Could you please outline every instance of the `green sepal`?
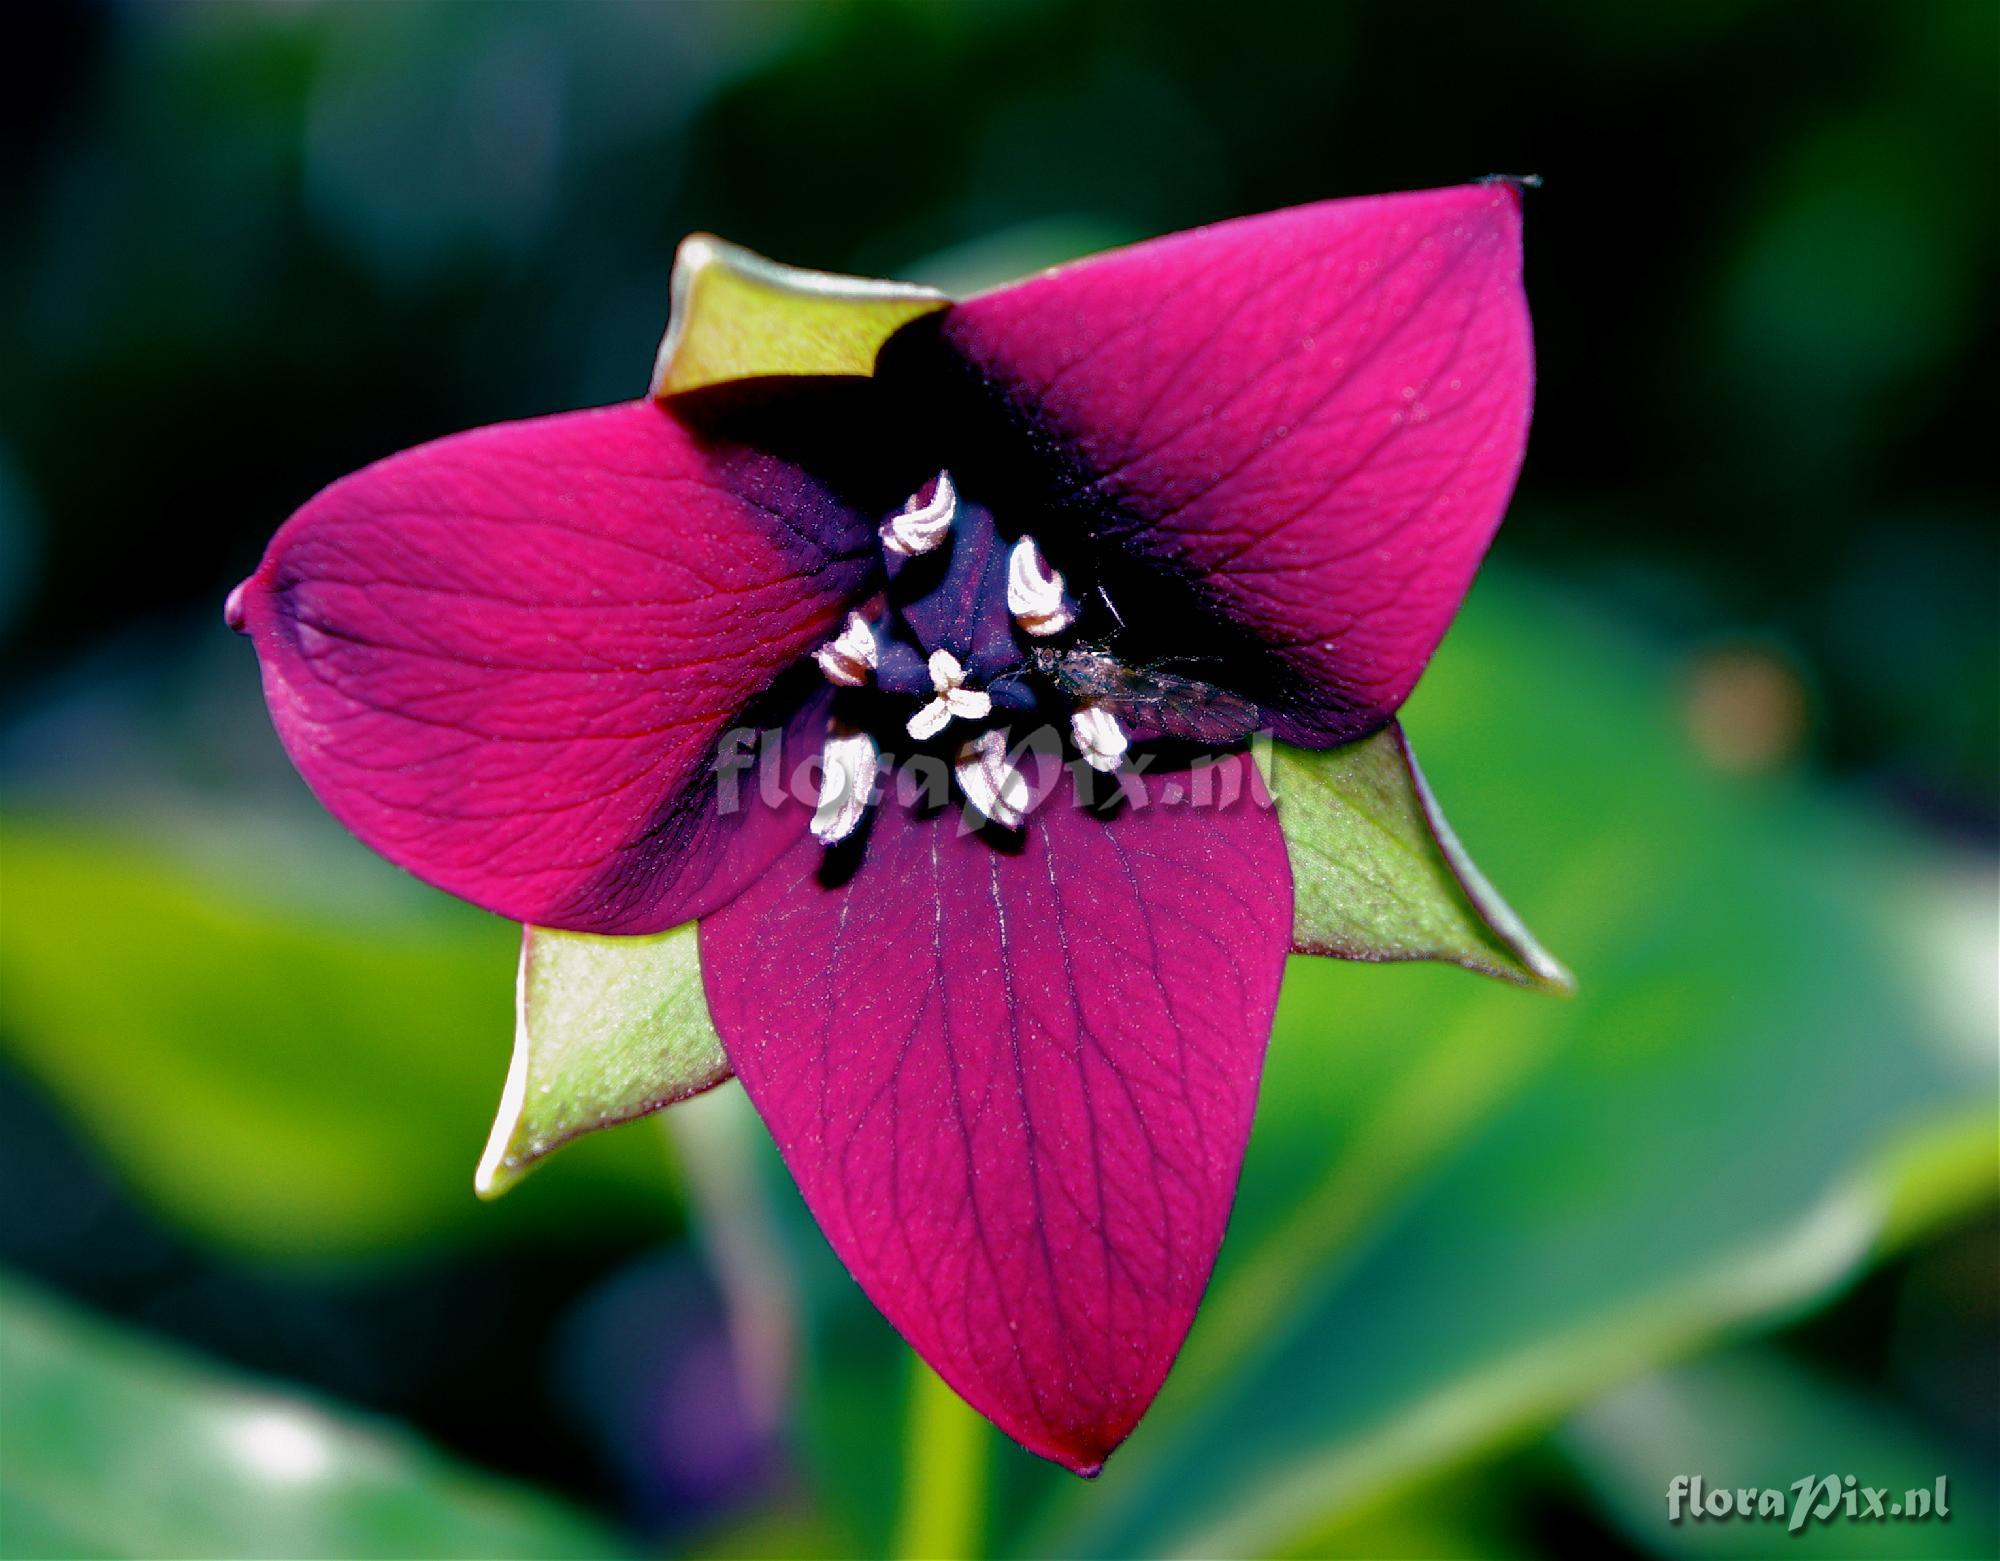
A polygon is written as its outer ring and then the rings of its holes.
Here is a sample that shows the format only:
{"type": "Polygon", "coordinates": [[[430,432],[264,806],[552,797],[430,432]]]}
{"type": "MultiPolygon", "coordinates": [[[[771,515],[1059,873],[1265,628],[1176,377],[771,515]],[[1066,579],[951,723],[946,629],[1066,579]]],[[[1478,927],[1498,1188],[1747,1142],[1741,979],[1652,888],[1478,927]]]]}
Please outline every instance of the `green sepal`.
{"type": "Polygon", "coordinates": [[[870,376],[882,345],[907,322],[946,307],[950,298],[930,287],[820,272],[781,264],[709,235],[695,234],[681,242],[672,274],[670,321],[657,354],[650,394],[657,400],[738,380],[776,376],[870,376]]]}
{"type": "Polygon", "coordinates": [[[481,1197],[497,1197],[545,1155],[581,1134],[633,1119],[708,1089],[731,1075],[726,1056],[710,1017],[702,984],[695,922],[658,935],[640,937],[603,937],[524,926],[517,989],[517,1020],[514,1052],[499,1111],[474,1181],[481,1197]]]}
{"type": "Polygon", "coordinates": [[[1432,794],[1398,723],[1337,749],[1314,751],[1276,743],[1259,753],[1285,838],[1294,878],[1294,952],[1370,961],[1439,960],[1520,984],[1568,993],[1576,988],[1571,972],[1543,948],[1465,853],[1432,794]]]}

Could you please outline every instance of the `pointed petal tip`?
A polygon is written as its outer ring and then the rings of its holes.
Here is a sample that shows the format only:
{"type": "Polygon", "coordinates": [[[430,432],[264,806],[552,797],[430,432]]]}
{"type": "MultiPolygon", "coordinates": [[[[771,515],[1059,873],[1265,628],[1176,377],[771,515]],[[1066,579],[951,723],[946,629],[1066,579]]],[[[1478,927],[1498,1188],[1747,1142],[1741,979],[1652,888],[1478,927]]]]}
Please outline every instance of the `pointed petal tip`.
{"type": "Polygon", "coordinates": [[[1526,191],[1541,189],[1543,177],[1539,173],[1516,174],[1496,173],[1482,177],[1475,182],[1478,186],[1496,187],[1508,193],[1518,208],[1526,191]]]}
{"type": "Polygon", "coordinates": [[[245,598],[250,579],[246,578],[231,589],[226,598],[223,609],[223,620],[229,629],[239,634],[247,633],[247,612],[245,598]]]}
{"type": "Polygon", "coordinates": [[[685,235],[676,247],[674,263],[676,267],[694,271],[705,265],[713,263],[727,250],[738,251],[746,255],[750,253],[730,244],[711,232],[698,230],[685,235]]]}
{"type": "Polygon", "coordinates": [[[510,1191],[539,1164],[539,1156],[524,1151],[528,1147],[520,1141],[521,1090],[515,1076],[522,1071],[522,1063],[511,1066],[506,1091],[473,1178],[473,1191],[481,1202],[494,1202],[510,1191]]]}
{"type": "Polygon", "coordinates": [[[515,1151],[526,1096],[531,1053],[525,1002],[533,929],[524,927],[520,956],[516,966],[515,989],[516,1024],[509,1066],[493,1125],[474,1175],[474,1193],[483,1201],[495,1201],[521,1178],[526,1168],[515,1151]]]}
{"type": "Polygon", "coordinates": [[[1097,1481],[1109,1460],[1136,1426],[1136,1422],[1113,1429],[1102,1425],[1056,1429],[1043,1424],[1025,1425],[1006,1414],[997,1415],[974,1404],[997,1428],[1027,1451],[1086,1481],[1097,1481]]]}
{"type": "Polygon", "coordinates": [[[504,1163],[492,1165],[482,1162],[475,1173],[473,1186],[475,1195],[482,1202],[495,1202],[518,1183],[530,1167],[504,1163]]]}
{"type": "MultiPolygon", "coordinates": [[[[1567,967],[1531,940],[1514,951],[1520,963],[1508,964],[1467,958],[1455,961],[1464,969],[1503,981],[1530,992],[1563,1000],[1573,999],[1578,993],[1578,980],[1567,967]]],[[[1296,948],[1295,952],[1344,958],[1356,957],[1346,951],[1317,948],[1296,948]]]]}
{"type": "Polygon", "coordinates": [[[1578,994],[1579,986],[1576,976],[1565,964],[1537,945],[1534,951],[1537,957],[1533,963],[1535,977],[1534,989],[1565,1000],[1574,998],[1578,994]]]}

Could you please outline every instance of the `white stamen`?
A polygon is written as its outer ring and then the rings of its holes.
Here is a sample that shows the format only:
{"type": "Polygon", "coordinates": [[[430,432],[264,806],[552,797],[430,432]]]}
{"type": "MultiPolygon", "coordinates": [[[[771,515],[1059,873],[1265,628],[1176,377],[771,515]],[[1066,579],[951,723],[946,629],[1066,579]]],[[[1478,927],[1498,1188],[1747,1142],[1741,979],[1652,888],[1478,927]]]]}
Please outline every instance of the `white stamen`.
{"type": "Polygon", "coordinates": [[[1008,609],[1025,632],[1038,637],[1060,633],[1074,622],[1078,612],[1066,596],[1063,576],[1051,568],[1032,537],[1023,535],[1010,553],[1007,592],[1008,609]]]}
{"type": "Polygon", "coordinates": [[[957,504],[955,490],[947,471],[940,471],[931,501],[920,507],[909,507],[880,525],[879,534],[885,551],[905,557],[917,556],[933,550],[943,542],[955,519],[957,504]]]}
{"type": "Polygon", "coordinates": [[[951,652],[943,648],[932,652],[927,661],[927,666],[935,691],[942,693],[961,685],[964,676],[962,666],[951,652]]]}
{"type": "Polygon", "coordinates": [[[928,665],[936,696],[916,712],[906,724],[910,737],[920,741],[927,740],[941,731],[953,717],[974,720],[983,718],[990,713],[992,702],[988,693],[963,687],[964,671],[951,652],[940,649],[931,654],[928,665]]]}
{"type": "Polygon", "coordinates": [[[926,741],[935,736],[947,725],[951,717],[950,707],[944,699],[938,698],[929,702],[918,710],[905,724],[909,736],[918,741],[926,741]]]}
{"type": "Polygon", "coordinates": [[[809,827],[813,836],[823,844],[832,845],[844,840],[858,827],[869,806],[878,769],[878,753],[873,739],[864,731],[831,721],[822,753],[822,770],[817,806],[809,827]]]}
{"type": "Polygon", "coordinates": [[[1071,729],[1077,748],[1087,764],[1100,772],[1109,773],[1117,770],[1130,742],[1112,709],[1101,703],[1083,702],[1071,714],[1071,729]]]}
{"type": "Polygon", "coordinates": [[[1012,830],[1020,827],[1025,820],[1033,797],[1029,784],[1007,757],[1007,735],[1004,729],[987,730],[962,747],[954,767],[955,776],[968,801],[990,821],[1012,830]]]}
{"type": "Polygon", "coordinates": [[[851,612],[840,635],[813,654],[829,682],[842,686],[855,687],[864,685],[879,662],[879,651],[873,630],[857,612],[851,612]]]}

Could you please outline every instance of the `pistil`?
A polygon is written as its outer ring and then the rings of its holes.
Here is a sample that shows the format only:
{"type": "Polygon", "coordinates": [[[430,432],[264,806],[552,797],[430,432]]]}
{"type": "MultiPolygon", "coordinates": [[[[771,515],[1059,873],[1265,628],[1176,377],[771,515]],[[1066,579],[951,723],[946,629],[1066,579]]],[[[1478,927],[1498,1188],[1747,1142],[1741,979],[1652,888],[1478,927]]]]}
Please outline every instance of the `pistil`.
{"type": "Polygon", "coordinates": [[[953,717],[969,720],[981,720],[990,713],[993,704],[989,694],[964,687],[965,673],[957,659],[948,651],[940,649],[931,654],[928,665],[936,696],[907,721],[908,734],[914,739],[924,741],[939,734],[953,717]]]}

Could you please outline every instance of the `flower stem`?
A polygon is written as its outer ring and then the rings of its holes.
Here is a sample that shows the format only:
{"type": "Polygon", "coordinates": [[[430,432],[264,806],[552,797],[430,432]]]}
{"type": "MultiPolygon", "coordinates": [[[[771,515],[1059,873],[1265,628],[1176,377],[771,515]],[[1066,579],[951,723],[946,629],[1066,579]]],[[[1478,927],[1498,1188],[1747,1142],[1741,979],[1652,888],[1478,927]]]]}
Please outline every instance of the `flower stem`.
{"type": "Polygon", "coordinates": [[[904,1455],[905,1484],[896,1537],[896,1554],[905,1561],[955,1561],[978,1554],[984,1526],[988,1461],[986,1425],[922,1360],[912,1354],[904,1455]]]}
{"type": "Polygon", "coordinates": [[[769,1206],[757,1177],[754,1117],[740,1090],[731,1086],[682,1102],[658,1113],[658,1119],[678,1162],[695,1233],[723,1299],[733,1355],[749,1415],[760,1432],[770,1434],[781,1425],[789,1399],[800,1334],[795,1286],[769,1206]]]}

